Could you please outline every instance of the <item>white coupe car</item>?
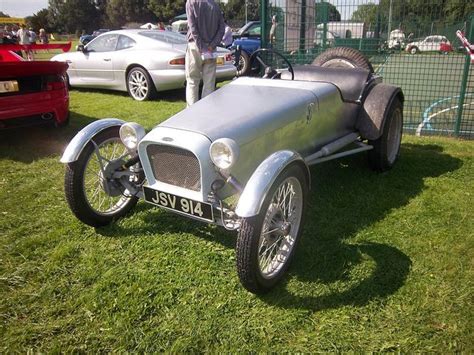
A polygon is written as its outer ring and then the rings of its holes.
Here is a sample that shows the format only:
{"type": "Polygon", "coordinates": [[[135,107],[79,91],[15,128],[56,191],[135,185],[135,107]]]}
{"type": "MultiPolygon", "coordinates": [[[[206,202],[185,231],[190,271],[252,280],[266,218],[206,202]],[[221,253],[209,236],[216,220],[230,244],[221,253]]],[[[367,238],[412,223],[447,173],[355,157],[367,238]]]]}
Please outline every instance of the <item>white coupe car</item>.
{"type": "MultiPolygon", "coordinates": [[[[187,43],[185,36],[171,31],[145,30],[119,30],[105,33],[94,39],[85,46],[79,45],[76,52],[63,53],[53,57],[51,61],[62,61],[70,64],[67,73],[70,87],[84,87],[127,91],[136,100],[141,101],[154,98],[159,91],[182,88],[185,84],[185,55],[187,43]]],[[[218,48],[217,69],[216,78],[218,82],[230,79],[235,76],[236,69],[232,63],[231,52],[223,48],[218,48]]]]}

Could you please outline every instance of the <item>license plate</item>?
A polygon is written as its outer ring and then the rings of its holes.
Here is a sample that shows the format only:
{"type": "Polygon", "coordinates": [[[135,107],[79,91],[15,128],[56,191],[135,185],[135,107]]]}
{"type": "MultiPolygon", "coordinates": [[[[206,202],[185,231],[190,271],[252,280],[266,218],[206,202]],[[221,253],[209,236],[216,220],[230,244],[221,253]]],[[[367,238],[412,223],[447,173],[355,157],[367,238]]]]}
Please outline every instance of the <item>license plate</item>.
{"type": "Polygon", "coordinates": [[[16,80],[13,80],[9,81],[0,81],[0,93],[14,92],[18,92],[19,90],[18,82],[16,80]]]}
{"type": "Polygon", "coordinates": [[[195,218],[209,222],[214,222],[213,209],[211,204],[193,200],[157,190],[144,186],[144,191],[145,201],[158,206],[195,218]]]}
{"type": "Polygon", "coordinates": [[[222,57],[217,57],[216,60],[216,64],[219,65],[224,65],[224,58],[222,57]]]}

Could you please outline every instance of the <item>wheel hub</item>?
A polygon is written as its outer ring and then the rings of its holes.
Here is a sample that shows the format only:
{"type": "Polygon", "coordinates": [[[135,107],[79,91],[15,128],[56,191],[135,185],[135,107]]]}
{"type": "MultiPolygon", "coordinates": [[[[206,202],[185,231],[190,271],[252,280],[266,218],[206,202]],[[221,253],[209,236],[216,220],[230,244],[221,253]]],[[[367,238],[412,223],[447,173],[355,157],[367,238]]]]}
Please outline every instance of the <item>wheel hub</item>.
{"type": "Polygon", "coordinates": [[[119,182],[112,178],[113,173],[116,171],[118,167],[122,165],[122,160],[116,160],[110,162],[105,166],[104,171],[100,171],[99,175],[100,183],[102,188],[108,195],[113,197],[118,196],[122,194],[123,188],[119,182]]]}

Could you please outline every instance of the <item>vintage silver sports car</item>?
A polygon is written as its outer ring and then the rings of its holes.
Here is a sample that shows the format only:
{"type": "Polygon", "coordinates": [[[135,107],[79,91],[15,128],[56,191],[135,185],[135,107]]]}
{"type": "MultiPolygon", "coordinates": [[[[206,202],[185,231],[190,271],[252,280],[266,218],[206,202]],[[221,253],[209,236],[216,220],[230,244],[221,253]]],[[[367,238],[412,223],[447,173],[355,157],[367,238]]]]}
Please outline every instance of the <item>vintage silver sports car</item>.
{"type": "Polygon", "coordinates": [[[280,55],[274,51],[262,49],[253,54],[265,71],[264,78],[241,77],[158,125],[148,133],[139,124],[112,118],[95,121],[78,133],[69,144],[60,160],[66,164],[65,193],[71,210],[83,222],[95,227],[107,224],[131,210],[140,198],[152,204],[184,216],[238,231],[236,247],[237,271],[244,288],[256,293],[268,291],[281,279],[293,255],[302,230],[305,205],[310,187],[310,165],[367,150],[369,164],[375,171],[387,171],[398,159],[402,130],[404,96],[400,88],[385,84],[373,72],[369,62],[356,50],[344,48],[331,48],[315,60],[318,65],[292,67],[284,58],[287,67],[280,71],[270,66],[262,54],[280,55]],[[246,104],[229,111],[237,98],[246,104]]]}
{"type": "MultiPolygon", "coordinates": [[[[128,91],[131,97],[140,101],[154,98],[159,91],[181,88],[185,86],[185,55],[187,43],[185,36],[171,31],[147,30],[120,30],[107,32],[97,37],[87,44],[78,46],[78,51],[65,53],[54,56],[51,60],[67,62],[69,66],[67,73],[70,86],[128,91]]],[[[233,66],[231,52],[223,48],[218,48],[216,78],[218,82],[234,78],[237,69],[233,66]]]]}

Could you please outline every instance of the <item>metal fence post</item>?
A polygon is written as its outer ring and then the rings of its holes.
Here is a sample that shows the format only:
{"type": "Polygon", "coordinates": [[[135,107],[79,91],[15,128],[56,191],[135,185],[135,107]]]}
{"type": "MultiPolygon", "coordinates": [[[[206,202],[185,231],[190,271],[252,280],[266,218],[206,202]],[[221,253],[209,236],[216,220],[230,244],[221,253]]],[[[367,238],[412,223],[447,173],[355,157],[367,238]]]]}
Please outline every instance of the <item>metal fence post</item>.
{"type": "Polygon", "coordinates": [[[268,8],[269,2],[269,0],[262,0],[260,1],[261,9],[261,47],[263,48],[267,48],[268,40],[268,25],[267,20],[268,22],[267,15],[268,8]]]}
{"type": "MultiPolygon", "coordinates": [[[[461,85],[459,98],[458,102],[458,106],[457,115],[454,132],[455,136],[459,136],[460,132],[461,125],[466,91],[469,74],[470,64],[470,55],[466,54],[461,85]]],[[[474,26],[474,16],[471,16],[470,21],[470,29],[467,38],[471,41],[473,40],[474,26]]]]}
{"type": "Polygon", "coordinates": [[[327,39],[328,25],[329,9],[329,5],[323,0],[322,2],[323,6],[321,6],[323,14],[322,13],[323,27],[323,33],[322,44],[322,46],[324,50],[327,46],[327,39]]]}

